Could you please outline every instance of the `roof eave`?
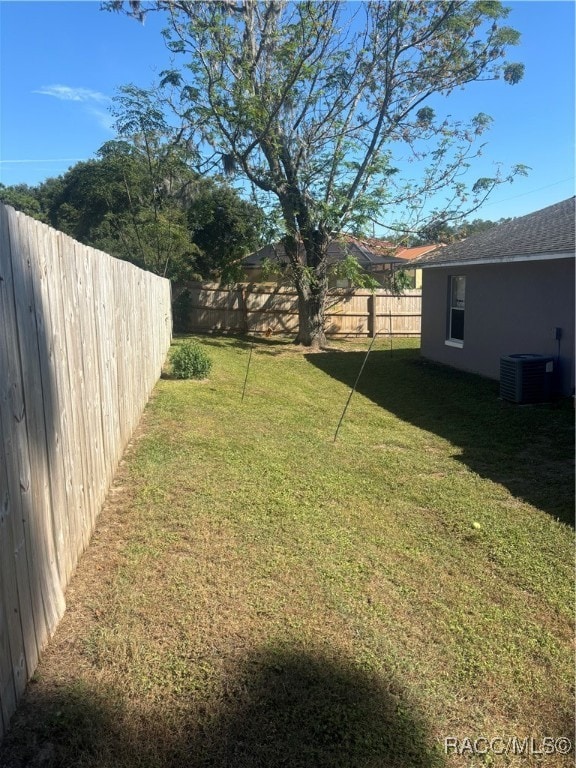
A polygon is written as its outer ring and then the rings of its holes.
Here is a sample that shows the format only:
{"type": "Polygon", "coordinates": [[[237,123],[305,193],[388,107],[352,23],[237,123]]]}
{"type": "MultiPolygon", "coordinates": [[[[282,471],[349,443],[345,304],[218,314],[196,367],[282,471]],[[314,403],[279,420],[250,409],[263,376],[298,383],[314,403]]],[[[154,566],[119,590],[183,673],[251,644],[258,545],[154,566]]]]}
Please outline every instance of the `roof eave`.
{"type": "Polygon", "coordinates": [[[563,251],[552,253],[526,254],[521,255],[497,257],[492,257],[472,259],[465,258],[434,262],[412,262],[412,268],[432,268],[481,265],[526,262],[555,260],[571,258],[575,258],[576,251],[563,251]]]}

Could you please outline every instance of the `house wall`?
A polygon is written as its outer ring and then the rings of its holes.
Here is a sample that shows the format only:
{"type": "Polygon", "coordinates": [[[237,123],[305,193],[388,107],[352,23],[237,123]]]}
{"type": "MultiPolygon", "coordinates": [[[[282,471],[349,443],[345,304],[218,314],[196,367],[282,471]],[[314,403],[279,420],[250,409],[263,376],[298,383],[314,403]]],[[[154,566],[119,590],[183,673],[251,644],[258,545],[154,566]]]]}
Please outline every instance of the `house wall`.
{"type": "Polygon", "coordinates": [[[574,393],[574,328],[575,324],[574,299],[575,259],[565,259],[454,267],[438,267],[423,269],[422,329],[421,344],[422,355],[429,359],[499,380],[500,357],[507,354],[530,353],[558,355],[558,343],[555,339],[555,328],[561,328],[560,357],[561,392],[565,395],[574,393]],[[449,276],[464,275],[466,279],[464,342],[462,349],[445,344],[447,332],[449,276]]]}

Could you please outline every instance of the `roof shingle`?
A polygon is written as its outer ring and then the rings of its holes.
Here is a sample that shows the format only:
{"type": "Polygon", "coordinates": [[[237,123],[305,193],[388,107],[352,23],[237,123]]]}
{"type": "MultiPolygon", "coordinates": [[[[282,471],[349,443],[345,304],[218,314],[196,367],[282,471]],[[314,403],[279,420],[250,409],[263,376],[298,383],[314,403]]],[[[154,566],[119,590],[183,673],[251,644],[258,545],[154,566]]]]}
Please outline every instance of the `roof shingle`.
{"type": "MultiPolygon", "coordinates": [[[[391,243],[373,238],[363,240],[347,235],[331,240],[328,248],[327,255],[329,264],[340,261],[349,255],[355,257],[363,267],[393,264],[399,261],[394,255],[394,247],[391,243]]],[[[272,245],[268,245],[249,255],[243,261],[244,268],[259,268],[265,258],[284,263],[287,259],[282,241],[272,245]]]]}
{"type": "Polygon", "coordinates": [[[509,259],[548,256],[555,254],[574,252],[576,247],[575,238],[575,196],[566,200],[524,216],[496,226],[489,230],[419,257],[410,262],[414,266],[423,267],[437,265],[447,265],[452,263],[481,262],[487,263],[509,259]]]}

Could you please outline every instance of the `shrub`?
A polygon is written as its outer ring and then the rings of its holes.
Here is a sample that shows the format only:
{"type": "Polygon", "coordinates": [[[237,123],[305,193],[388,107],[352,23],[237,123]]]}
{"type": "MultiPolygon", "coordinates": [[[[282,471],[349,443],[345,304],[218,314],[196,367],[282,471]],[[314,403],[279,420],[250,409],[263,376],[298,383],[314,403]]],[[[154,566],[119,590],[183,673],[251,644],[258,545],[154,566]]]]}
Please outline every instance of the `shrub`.
{"type": "Polygon", "coordinates": [[[183,379],[189,378],[200,379],[207,377],[212,367],[212,361],[206,352],[195,342],[188,341],[180,345],[173,350],[170,356],[170,360],[173,374],[176,378],[183,379]]]}

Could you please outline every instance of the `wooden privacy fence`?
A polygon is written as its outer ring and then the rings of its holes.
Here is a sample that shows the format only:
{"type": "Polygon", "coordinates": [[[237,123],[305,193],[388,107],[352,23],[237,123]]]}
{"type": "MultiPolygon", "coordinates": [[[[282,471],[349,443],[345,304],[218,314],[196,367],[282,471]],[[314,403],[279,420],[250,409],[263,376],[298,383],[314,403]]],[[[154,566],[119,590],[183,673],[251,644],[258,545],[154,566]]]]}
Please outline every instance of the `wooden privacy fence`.
{"type": "MultiPolygon", "coordinates": [[[[298,304],[296,291],[291,288],[252,283],[243,283],[228,287],[210,283],[195,283],[188,287],[190,300],[184,323],[186,330],[193,332],[226,331],[262,334],[269,330],[273,333],[295,334],[298,329],[298,304]]],[[[329,294],[327,306],[325,328],[327,335],[336,337],[385,335],[400,336],[420,336],[421,292],[412,290],[396,295],[382,289],[374,291],[332,289],[329,294]]]]}
{"type": "Polygon", "coordinates": [[[64,590],[88,540],[117,465],[159,374],[171,339],[170,285],[167,281],[80,243],[0,204],[0,739],[40,655],[64,611],[64,590]]]}

